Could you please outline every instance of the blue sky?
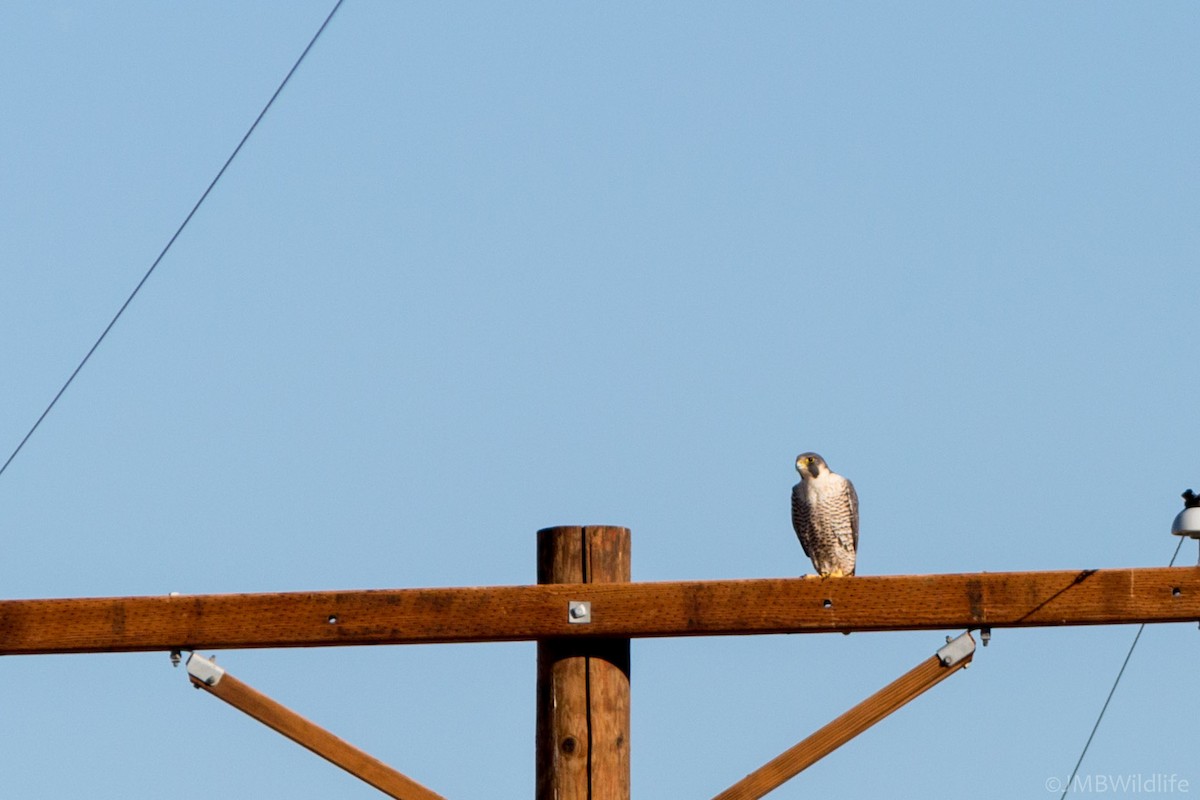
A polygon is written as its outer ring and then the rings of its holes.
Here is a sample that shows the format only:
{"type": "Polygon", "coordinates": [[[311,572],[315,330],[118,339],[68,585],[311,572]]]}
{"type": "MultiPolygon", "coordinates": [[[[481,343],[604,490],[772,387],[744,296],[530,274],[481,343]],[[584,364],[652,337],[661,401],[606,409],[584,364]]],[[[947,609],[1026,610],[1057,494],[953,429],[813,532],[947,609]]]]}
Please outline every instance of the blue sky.
{"type": "MultiPolygon", "coordinates": [[[[1177,543],[1167,532],[1183,489],[1197,484],[1195,333],[1200,169],[1200,9],[1189,3],[410,4],[348,0],[242,152],[101,348],[0,481],[0,595],[12,598],[532,583],[536,529],[559,524],[617,524],[632,528],[634,580],[794,576],[808,570],[787,516],[795,453],[814,449],[857,485],[862,511],[861,573],[892,574],[1165,565],[1177,543]]],[[[90,4],[12,3],[0,10],[0,336],[0,445],[8,455],[158,254],[328,12],[333,3],[90,4]]],[[[200,692],[161,653],[4,659],[2,785],[11,797],[375,797],[375,792],[200,692]]],[[[1132,627],[999,631],[973,665],[780,789],[772,798],[913,796],[950,784],[981,798],[1052,797],[1046,781],[1068,775],[1135,631],[1132,627]]],[[[633,782],[638,797],[708,798],[935,651],[942,633],[925,633],[636,641],[633,646],[633,782]]],[[[533,796],[533,644],[221,652],[226,669],[451,799],[533,796]]],[[[1148,628],[1081,771],[1085,775],[1178,775],[1200,791],[1192,743],[1199,709],[1188,682],[1200,645],[1195,625],[1148,628]]]]}

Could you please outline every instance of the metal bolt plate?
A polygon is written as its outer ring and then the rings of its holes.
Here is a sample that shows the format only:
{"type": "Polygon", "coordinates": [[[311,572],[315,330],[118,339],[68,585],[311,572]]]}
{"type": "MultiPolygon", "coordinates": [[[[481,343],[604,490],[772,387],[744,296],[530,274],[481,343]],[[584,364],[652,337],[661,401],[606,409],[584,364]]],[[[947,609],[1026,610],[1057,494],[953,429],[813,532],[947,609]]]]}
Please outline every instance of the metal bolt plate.
{"type": "Polygon", "coordinates": [[[590,601],[569,601],[568,606],[568,622],[571,624],[585,624],[591,622],[591,605],[590,601]]]}
{"type": "Polygon", "coordinates": [[[218,666],[213,661],[194,653],[189,656],[186,666],[189,675],[207,686],[216,686],[226,672],[218,666]]]}
{"type": "Polygon", "coordinates": [[[947,644],[936,653],[942,665],[947,667],[952,666],[975,652],[975,643],[969,631],[952,640],[947,636],[947,644]]]}

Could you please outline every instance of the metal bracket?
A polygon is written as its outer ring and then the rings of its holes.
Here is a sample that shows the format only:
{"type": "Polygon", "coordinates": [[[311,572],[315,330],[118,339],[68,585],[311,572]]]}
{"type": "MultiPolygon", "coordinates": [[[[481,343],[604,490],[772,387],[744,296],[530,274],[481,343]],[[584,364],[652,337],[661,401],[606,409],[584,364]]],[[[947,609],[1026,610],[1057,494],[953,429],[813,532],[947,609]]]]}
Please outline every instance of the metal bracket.
{"type": "Polygon", "coordinates": [[[587,624],[591,622],[591,605],[590,601],[575,601],[573,600],[568,602],[568,623],[573,624],[587,624]]]}
{"type": "Polygon", "coordinates": [[[192,653],[187,660],[186,666],[188,675],[207,686],[214,686],[218,684],[225,673],[223,669],[217,666],[215,662],[205,658],[196,653],[192,653]]]}
{"type": "Polygon", "coordinates": [[[946,645],[939,649],[936,654],[942,665],[946,667],[953,666],[974,653],[975,649],[975,642],[968,631],[953,639],[948,636],[946,645]]]}

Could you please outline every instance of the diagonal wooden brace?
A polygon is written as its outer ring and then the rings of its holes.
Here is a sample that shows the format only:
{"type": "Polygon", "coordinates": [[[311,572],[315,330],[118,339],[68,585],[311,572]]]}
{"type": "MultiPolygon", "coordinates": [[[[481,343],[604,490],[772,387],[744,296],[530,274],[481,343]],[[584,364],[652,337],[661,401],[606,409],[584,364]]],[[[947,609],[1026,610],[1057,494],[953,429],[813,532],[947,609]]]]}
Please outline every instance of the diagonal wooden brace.
{"type": "Polygon", "coordinates": [[[974,656],[974,640],[967,631],[911,670],[791,748],[716,796],[713,800],[757,800],[781,785],[817,761],[960,669],[965,668],[974,656]]]}
{"type": "Polygon", "coordinates": [[[208,692],[397,800],[446,800],[442,797],[299,715],[230,675],[212,661],[193,653],[187,660],[187,670],[192,684],[208,692]]]}

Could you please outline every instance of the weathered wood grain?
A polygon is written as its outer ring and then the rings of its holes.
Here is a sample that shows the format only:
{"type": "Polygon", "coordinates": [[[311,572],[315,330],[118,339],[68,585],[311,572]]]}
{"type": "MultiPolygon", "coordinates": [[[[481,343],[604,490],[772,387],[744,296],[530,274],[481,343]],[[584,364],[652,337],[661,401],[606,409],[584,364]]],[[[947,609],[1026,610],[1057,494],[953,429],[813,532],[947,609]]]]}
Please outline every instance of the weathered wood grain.
{"type": "Polygon", "coordinates": [[[822,758],[951,675],[969,664],[973,657],[973,652],[951,666],[944,666],[936,655],[924,660],[914,668],[716,796],[713,800],[758,800],[822,758]]]}
{"type": "MultiPolygon", "coordinates": [[[[370,755],[348,743],[229,674],[225,673],[215,685],[210,686],[192,677],[192,683],[360,779],[389,796],[398,800],[446,800],[442,796],[428,789],[370,755]]],[[[206,756],[220,758],[219,754],[210,750],[206,756]]]]}
{"type": "Polygon", "coordinates": [[[865,576],[836,579],[768,579],[607,584],[584,584],[139,597],[15,600],[0,601],[0,655],[195,649],[217,649],[537,640],[561,637],[604,638],[763,634],[1182,622],[1200,620],[1200,567],[1178,567],[900,576],[865,576]],[[580,625],[567,623],[568,600],[591,600],[592,623],[580,625]]]}
{"type": "MultiPolygon", "coordinates": [[[[536,799],[541,800],[628,800],[630,793],[629,733],[630,729],[629,639],[575,637],[539,640],[537,652],[536,799]]],[[[538,581],[548,585],[559,582],[586,583],[587,588],[630,580],[630,537],[628,529],[608,527],[561,527],[538,531],[538,581]]]]}

